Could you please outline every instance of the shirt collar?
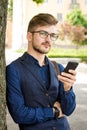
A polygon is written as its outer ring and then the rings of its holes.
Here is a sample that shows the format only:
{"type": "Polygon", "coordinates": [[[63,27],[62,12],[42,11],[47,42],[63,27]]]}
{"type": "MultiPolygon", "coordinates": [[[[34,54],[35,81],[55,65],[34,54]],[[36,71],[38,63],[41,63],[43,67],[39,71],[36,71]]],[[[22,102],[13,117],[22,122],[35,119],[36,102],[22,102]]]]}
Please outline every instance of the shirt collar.
{"type": "MultiPolygon", "coordinates": [[[[31,59],[32,63],[37,64],[39,65],[38,60],[31,55],[27,52],[24,53],[26,54],[29,61],[30,61],[31,59]]],[[[45,56],[45,62],[47,66],[49,64],[47,56],[45,56]]]]}

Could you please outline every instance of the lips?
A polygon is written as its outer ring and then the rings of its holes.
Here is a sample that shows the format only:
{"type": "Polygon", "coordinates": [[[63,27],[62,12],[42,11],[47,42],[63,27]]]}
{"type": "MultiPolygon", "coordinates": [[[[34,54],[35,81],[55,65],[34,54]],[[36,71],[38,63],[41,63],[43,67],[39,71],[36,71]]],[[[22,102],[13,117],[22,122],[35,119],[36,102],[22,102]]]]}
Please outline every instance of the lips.
{"type": "Polygon", "coordinates": [[[44,45],[46,47],[50,47],[51,46],[47,41],[46,43],[42,43],[42,45],[44,45]]]}

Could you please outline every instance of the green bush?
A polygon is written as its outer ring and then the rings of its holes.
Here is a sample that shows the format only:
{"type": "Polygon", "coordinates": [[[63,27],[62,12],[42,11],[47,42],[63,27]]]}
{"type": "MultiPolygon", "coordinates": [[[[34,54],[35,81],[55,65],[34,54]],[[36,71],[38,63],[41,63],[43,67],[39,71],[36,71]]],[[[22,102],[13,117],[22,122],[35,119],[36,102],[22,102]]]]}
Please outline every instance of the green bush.
{"type": "MultiPolygon", "coordinates": [[[[46,55],[50,58],[80,58],[82,62],[83,61],[87,62],[87,47],[83,47],[85,48],[80,48],[76,49],[72,48],[73,49],[67,48],[68,49],[62,48],[52,48],[48,54],[46,55]]],[[[19,53],[23,53],[27,50],[23,48],[22,48],[16,51],[19,53]]]]}
{"type": "Polygon", "coordinates": [[[87,48],[83,47],[85,48],[80,49],[82,48],[76,49],[71,49],[57,48],[52,48],[48,54],[48,57],[53,58],[58,58],[56,57],[61,58],[80,58],[82,62],[83,61],[87,61],[87,48]]]}

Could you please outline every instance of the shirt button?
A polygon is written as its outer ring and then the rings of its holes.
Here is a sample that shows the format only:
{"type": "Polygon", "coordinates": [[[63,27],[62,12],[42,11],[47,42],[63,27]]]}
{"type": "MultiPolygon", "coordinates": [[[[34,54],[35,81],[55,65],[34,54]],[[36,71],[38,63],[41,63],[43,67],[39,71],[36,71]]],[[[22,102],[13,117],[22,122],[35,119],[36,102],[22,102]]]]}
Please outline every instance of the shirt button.
{"type": "Polygon", "coordinates": [[[47,106],[50,107],[50,105],[47,106]]]}
{"type": "Polygon", "coordinates": [[[48,96],[48,93],[44,94],[47,96],[48,96]]]}
{"type": "Polygon", "coordinates": [[[43,81],[44,85],[46,82],[47,81],[43,81]]]}
{"type": "Polygon", "coordinates": [[[53,127],[53,130],[56,130],[56,127],[53,127]]]}

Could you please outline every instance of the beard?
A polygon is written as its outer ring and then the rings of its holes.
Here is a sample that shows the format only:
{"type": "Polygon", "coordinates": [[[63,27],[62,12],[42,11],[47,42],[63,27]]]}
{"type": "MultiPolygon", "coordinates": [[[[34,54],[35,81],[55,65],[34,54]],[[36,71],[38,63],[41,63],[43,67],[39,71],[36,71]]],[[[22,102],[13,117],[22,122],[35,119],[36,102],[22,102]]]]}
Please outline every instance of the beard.
{"type": "Polygon", "coordinates": [[[35,45],[33,42],[32,45],[34,50],[41,54],[47,54],[50,50],[51,46],[49,42],[44,42],[40,45],[35,45]]]}

